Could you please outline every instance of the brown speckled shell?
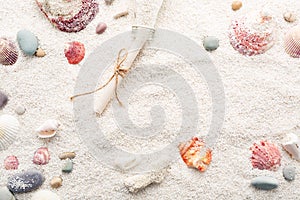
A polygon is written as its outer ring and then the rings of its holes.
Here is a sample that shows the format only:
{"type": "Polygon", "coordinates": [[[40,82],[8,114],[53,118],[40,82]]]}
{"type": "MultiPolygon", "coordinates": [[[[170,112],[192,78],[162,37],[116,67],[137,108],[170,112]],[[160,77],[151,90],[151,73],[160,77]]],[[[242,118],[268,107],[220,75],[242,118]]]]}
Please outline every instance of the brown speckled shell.
{"type": "Polygon", "coordinates": [[[11,41],[6,38],[0,38],[0,63],[4,65],[11,65],[15,64],[18,58],[18,51],[16,45],[11,41]]]}

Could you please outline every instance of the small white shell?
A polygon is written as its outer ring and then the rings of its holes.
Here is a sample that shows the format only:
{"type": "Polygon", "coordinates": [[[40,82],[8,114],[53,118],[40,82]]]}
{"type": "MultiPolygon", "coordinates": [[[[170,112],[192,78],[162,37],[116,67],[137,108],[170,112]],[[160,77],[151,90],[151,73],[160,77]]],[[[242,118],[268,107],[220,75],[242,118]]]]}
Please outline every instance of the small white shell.
{"type": "Polygon", "coordinates": [[[49,190],[40,190],[36,192],[32,195],[31,200],[60,200],[60,197],[55,193],[49,190]]]}
{"type": "Polygon", "coordinates": [[[37,134],[38,132],[38,137],[41,138],[50,138],[55,136],[58,129],[60,125],[60,124],[57,120],[51,119],[50,119],[46,121],[37,129],[36,130],[37,134]]]}
{"type": "Polygon", "coordinates": [[[299,150],[300,145],[300,141],[297,135],[296,135],[292,133],[290,134],[288,134],[287,139],[288,141],[283,144],[283,148],[290,154],[292,158],[298,161],[300,161],[300,148],[299,150]]]}
{"type": "Polygon", "coordinates": [[[0,151],[7,149],[14,141],[16,138],[19,131],[19,124],[18,120],[14,117],[10,115],[6,115],[6,114],[0,116],[0,151]]]}

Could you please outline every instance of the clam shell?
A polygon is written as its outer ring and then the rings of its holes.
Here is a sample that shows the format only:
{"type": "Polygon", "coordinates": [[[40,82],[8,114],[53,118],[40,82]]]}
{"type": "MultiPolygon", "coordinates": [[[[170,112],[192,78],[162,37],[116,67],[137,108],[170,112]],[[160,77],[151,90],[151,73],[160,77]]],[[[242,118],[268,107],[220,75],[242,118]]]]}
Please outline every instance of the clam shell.
{"type": "Polygon", "coordinates": [[[60,197],[55,193],[49,190],[40,190],[36,192],[32,195],[31,200],[60,200],[60,197]]]}
{"type": "Polygon", "coordinates": [[[37,149],[35,153],[34,152],[33,162],[34,164],[41,165],[45,165],[49,163],[50,159],[50,155],[47,147],[42,147],[38,149],[37,149]]]}
{"type": "Polygon", "coordinates": [[[16,156],[8,156],[4,161],[4,165],[6,170],[13,170],[18,169],[19,163],[19,162],[16,156]]]}
{"type": "Polygon", "coordinates": [[[83,30],[95,17],[99,10],[99,5],[96,0],[36,0],[36,2],[42,12],[52,24],[60,30],[66,32],[77,32],[83,30]]]}
{"type": "Polygon", "coordinates": [[[11,41],[6,38],[0,38],[0,63],[4,65],[11,65],[15,64],[18,58],[18,50],[15,44],[11,41]]]}
{"type": "Polygon", "coordinates": [[[19,124],[18,120],[14,117],[10,115],[6,115],[6,114],[0,116],[0,150],[4,150],[8,148],[15,140],[19,131],[19,124]]]}
{"type": "Polygon", "coordinates": [[[267,169],[265,170],[276,171],[280,167],[281,163],[281,154],[277,146],[274,144],[270,142],[266,141],[261,141],[257,143],[254,143],[252,147],[250,147],[251,152],[252,150],[252,155],[251,160],[253,168],[256,168],[262,170],[267,169]]]}
{"type": "Polygon", "coordinates": [[[300,57],[300,26],[296,26],[289,30],[285,37],[284,41],[284,45],[286,53],[288,53],[291,57],[298,58],[300,57]]]}
{"type": "Polygon", "coordinates": [[[51,119],[50,119],[46,121],[37,129],[36,130],[37,134],[38,132],[38,137],[41,138],[50,138],[55,136],[58,129],[60,125],[60,124],[57,120],[51,119]]]}
{"type": "Polygon", "coordinates": [[[287,138],[288,142],[287,140],[283,145],[284,150],[285,150],[290,154],[292,158],[298,161],[300,161],[300,141],[298,136],[292,133],[290,134],[288,134],[287,138]]]}

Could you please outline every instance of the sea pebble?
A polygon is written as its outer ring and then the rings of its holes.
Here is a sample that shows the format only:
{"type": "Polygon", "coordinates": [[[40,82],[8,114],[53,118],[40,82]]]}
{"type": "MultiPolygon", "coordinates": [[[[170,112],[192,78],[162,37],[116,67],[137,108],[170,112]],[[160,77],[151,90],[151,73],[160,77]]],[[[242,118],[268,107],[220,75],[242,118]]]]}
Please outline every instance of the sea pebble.
{"type": "Polygon", "coordinates": [[[279,183],[275,178],[271,177],[263,176],[259,176],[261,177],[257,177],[251,180],[251,185],[254,187],[258,189],[265,190],[270,190],[274,189],[278,187],[279,183]]]}
{"type": "Polygon", "coordinates": [[[52,178],[50,182],[51,187],[54,188],[58,188],[62,186],[62,181],[63,181],[61,177],[60,176],[56,176],[52,178]]]}
{"type": "Polygon", "coordinates": [[[104,33],[107,28],[107,26],[104,22],[100,22],[97,26],[96,29],[96,33],[99,34],[100,34],[104,33]]]}
{"type": "Polygon", "coordinates": [[[60,200],[60,197],[55,193],[49,190],[40,190],[36,192],[32,195],[31,200],[60,200]]]}
{"type": "Polygon", "coordinates": [[[288,181],[293,181],[295,178],[296,172],[295,167],[291,166],[285,166],[283,169],[283,174],[284,178],[288,181]]]}
{"type": "Polygon", "coordinates": [[[54,119],[50,119],[48,120],[47,120],[38,128],[36,130],[37,133],[39,138],[50,138],[55,136],[57,131],[58,130],[60,126],[60,122],[54,119]]]}
{"type": "Polygon", "coordinates": [[[286,33],[284,40],[284,46],[286,53],[287,53],[292,57],[296,58],[300,58],[300,26],[298,25],[293,27],[286,33]]]}
{"type": "Polygon", "coordinates": [[[18,105],[15,110],[15,113],[19,115],[23,115],[25,113],[26,109],[24,106],[20,105],[18,105]]]}
{"type": "Polygon", "coordinates": [[[204,48],[208,51],[211,51],[216,50],[219,46],[219,42],[218,38],[217,38],[213,36],[209,36],[205,38],[204,37],[203,44],[204,48]]]}
{"type": "Polygon", "coordinates": [[[111,5],[113,1],[114,0],[105,0],[106,5],[111,5]]]}
{"type": "Polygon", "coordinates": [[[0,64],[5,65],[11,65],[15,64],[18,58],[18,50],[15,44],[15,43],[10,40],[6,38],[0,38],[0,64]]]}
{"type": "Polygon", "coordinates": [[[46,54],[44,50],[40,48],[38,48],[35,53],[36,56],[39,57],[44,57],[46,54]]]}
{"type": "Polygon", "coordinates": [[[65,48],[64,51],[65,56],[70,64],[77,64],[82,61],[85,55],[85,49],[84,44],[81,43],[77,41],[75,41],[67,43],[65,48]]]}
{"type": "Polygon", "coordinates": [[[233,1],[232,4],[232,10],[237,11],[235,10],[239,10],[242,6],[242,2],[240,1],[233,1]]]}
{"type": "Polygon", "coordinates": [[[114,15],[114,19],[119,19],[119,18],[127,16],[129,13],[126,9],[125,11],[122,11],[114,15]]]}
{"type": "Polygon", "coordinates": [[[33,170],[29,170],[25,172],[16,174],[9,178],[7,185],[8,189],[14,193],[23,193],[30,192],[38,188],[42,185],[45,180],[45,179],[41,172],[38,171],[34,169],[33,170]]]}
{"type": "Polygon", "coordinates": [[[65,159],[67,160],[63,163],[62,172],[67,173],[68,173],[72,172],[73,168],[73,164],[72,160],[69,159],[65,159]]]}
{"type": "Polygon", "coordinates": [[[22,29],[24,30],[20,30],[17,34],[17,40],[21,50],[27,55],[31,56],[34,55],[38,47],[38,40],[36,36],[31,32],[28,30],[22,29]]]}
{"type": "Polygon", "coordinates": [[[295,22],[296,20],[296,15],[293,13],[289,12],[285,12],[283,16],[285,20],[285,21],[290,22],[295,22]]]}
{"type": "Polygon", "coordinates": [[[33,163],[39,165],[45,165],[49,163],[50,159],[50,154],[47,147],[42,147],[38,149],[37,149],[35,153],[34,154],[33,159],[33,163]]]}
{"type": "Polygon", "coordinates": [[[15,198],[13,194],[9,191],[7,187],[1,187],[0,190],[0,200],[15,200],[15,198]]]}
{"type": "Polygon", "coordinates": [[[19,163],[19,162],[16,156],[7,156],[5,160],[4,161],[4,165],[6,170],[14,170],[18,169],[19,163]]]}
{"type": "Polygon", "coordinates": [[[8,101],[8,99],[7,95],[0,91],[0,110],[4,108],[6,105],[8,101]]]}
{"type": "Polygon", "coordinates": [[[59,157],[61,160],[70,159],[74,159],[76,157],[76,153],[74,152],[64,152],[60,154],[59,157]]]}

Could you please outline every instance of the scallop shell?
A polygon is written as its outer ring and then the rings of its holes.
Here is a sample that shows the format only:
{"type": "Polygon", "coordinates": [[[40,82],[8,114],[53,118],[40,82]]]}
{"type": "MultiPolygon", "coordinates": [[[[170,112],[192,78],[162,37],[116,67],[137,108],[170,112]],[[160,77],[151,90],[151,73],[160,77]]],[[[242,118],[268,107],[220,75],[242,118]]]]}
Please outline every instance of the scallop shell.
{"type": "Polygon", "coordinates": [[[0,109],[3,109],[6,105],[8,101],[8,99],[7,95],[6,95],[0,91],[0,109]]]}
{"type": "Polygon", "coordinates": [[[203,140],[198,138],[199,137],[193,137],[190,141],[183,143],[180,144],[179,147],[181,157],[188,167],[192,167],[196,168],[200,171],[203,172],[206,170],[212,159],[212,152],[209,148],[205,148],[205,144],[203,140]]]}
{"type": "Polygon", "coordinates": [[[14,117],[10,115],[6,115],[6,114],[0,116],[0,151],[3,150],[7,149],[15,140],[19,131],[19,124],[18,120],[14,117]]]}
{"type": "Polygon", "coordinates": [[[84,44],[80,43],[81,42],[73,41],[75,42],[71,42],[67,43],[67,44],[64,51],[65,55],[65,56],[70,64],[79,64],[77,63],[81,62],[85,55],[85,49],[84,44]]]}
{"type": "Polygon", "coordinates": [[[8,156],[4,161],[4,165],[6,170],[14,170],[18,169],[19,163],[19,162],[16,156],[8,156]]]}
{"type": "Polygon", "coordinates": [[[265,170],[275,171],[280,167],[281,163],[281,154],[277,146],[274,144],[267,141],[261,141],[258,143],[254,143],[252,147],[249,149],[252,151],[252,155],[251,160],[253,168],[256,168],[262,170],[267,169],[265,170]]]}
{"type": "Polygon", "coordinates": [[[48,164],[50,159],[50,155],[48,149],[49,148],[44,147],[40,147],[42,148],[37,149],[35,153],[34,152],[33,163],[39,165],[44,165],[48,164]]]}
{"type": "Polygon", "coordinates": [[[300,141],[298,136],[292,133],[293,134],[288,134],[287,139],[287,143],[286,141],[283,145],[284,150],[285,150],[290,154],[292,158],[298,161],[300,161],[300,141]]]}
{"type": "Polygon", "coordinates": [[[300,57],[300,26],[296,26],[289,30],[289,31],[286,35],[284,40],[284,44],[285,50],[291,57],[298,58],[300,57]]]}
{"type": "Polygon", "coordinates": [[[60,197],[55,193],[49,190],[43,190],[45,189],[41,190],[40,190],[36,192],[32,195],[31,200],[60,200],[60,197]]]}
{"type": "Polygon", "coordinates": [[[235,50],[244,55],[253,56],[251,55],[256,55],[264,53],[274,45],[275,37],[275,23],[271,16],[266,13],[261,12],[258,19],[254,16],[242,17],[234,19],[231,24],[229,30],[229,35],[230,43],[235,50]]]}
{"type": "Polygon", "coordinates": [[[60,30],[66,32],[77,32],[83,30],[95,17],[99,10],[99,5],[96,0],[36,0],[36,2],[42,12],[52,24],[60,30]]]}
{"type": "Polygon", "coordinates": [[[50,119],[46,121],[37,129],[36,130],[37,134],[38,132],[38,137],[41,138],[50,138],[55,136],[58,129],[60,125],[60,124],[57,120],[51,119],[50,119]]]}
{"type": "Polygon", "coordinates": [[[11,65],[15,64],[18,58],[18,51],[16,45],[11,41],[6,38],[0,38],[0,63],[4,65],[11,65]]]}

